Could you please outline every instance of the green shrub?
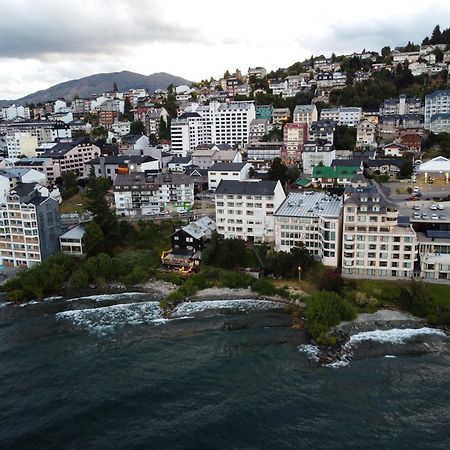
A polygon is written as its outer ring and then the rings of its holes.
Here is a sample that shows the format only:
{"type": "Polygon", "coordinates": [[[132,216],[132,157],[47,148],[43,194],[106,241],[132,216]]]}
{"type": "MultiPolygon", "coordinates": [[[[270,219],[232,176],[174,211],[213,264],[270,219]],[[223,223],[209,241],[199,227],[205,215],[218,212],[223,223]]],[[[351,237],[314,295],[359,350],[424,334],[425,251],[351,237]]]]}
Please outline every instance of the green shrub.
{"type": "Polygon", "coordinates": [[[266,278],[260,278],[253,283],[251,287],[252,291],[253,291],[259,294],[268,296],[272,296],[277,294],[277,289],[271,280],[270,280],[266,278]]]}
{"type": "Polygon", "coordinates": [[[89,276],[87,272],[82,268],[78,268],[72,275],[69,280],[69,286],[73,289],[83,289],[87,287],[89,282],[89,276]]]}
{"type": "Polygon", "coordinates": [[[326,335],[332,327],[338,325],[341,321],[354,319],[356,315],[355,311],[351,304],[336,293],[326,291],[322,291],[309,297],[307,303],[306,312],[307,326],[310,334],[315,339],[322,335],[326,335]]]}

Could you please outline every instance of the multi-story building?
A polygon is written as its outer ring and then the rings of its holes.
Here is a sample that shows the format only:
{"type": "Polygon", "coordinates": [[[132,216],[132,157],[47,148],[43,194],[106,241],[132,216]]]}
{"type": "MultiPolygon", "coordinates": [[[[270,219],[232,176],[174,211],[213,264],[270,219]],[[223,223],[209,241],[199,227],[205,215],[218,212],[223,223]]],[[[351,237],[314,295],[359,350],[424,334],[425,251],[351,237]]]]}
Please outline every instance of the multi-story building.
{"type": "Polygon", "coordinates": [[[215,191],[215,201],[217,232],[226,238],[237,238],[253,242],[274,242],[274,214],[286,197],[280,181],[240,181],[222,180],[215,191]]]}
{"type": "Polygon", "coordinates": [[[192,158],[192,164],[202,169],[208,169],[214,164],[218,162],[238,163],[242,162],[242,156],[240,152],[231,148],[228,144],[203,144],[198,146],[191,156],[192,158]]]}
{"type": "Polygon", "coordinates": [[[247,144],[247,157],[248,161],[271,161],[275,158],[279,158],[282,156],[283,142],[257,142],[259,143],[247,144]]]}
{"type": "Polygon", "coordinates": [[[252,165],[248,163],[216,163],[208,169],[208,189],[212,190],[216,189],[221,180],[227,180],[244,181],[250,179],[250,170],[252,167],[252,165]]]}
{"type": "Polygon", "coordinates": [[[62,233],[58,201],[48,196],[42,196],[35,188],[34,183],[18,185],[14,188],[7,197],[6,202],[0,205],[0,264],[5,266],[26,267],[31,267],[59,250],[59,237],[62,233]]]}
{"type": "Polygon", "coordinates": [[[288,122],[291,116],[291,112],[289,108],[274,108],[272,111],[272,123],[280,125],[285,123],[288,122]]]}
{"type": "Polygon", "coordinates": [[[83,238],[85,233],[84,224],[79,224],[60,236],[60,246],[61,252],[71,256],[77,257],[81,257],[85,256],[85,251],[84,247],[83,238]]]}
{"type": "Polygon", "coordinates": [[[318,111],[316,105],[312,104],[313,105],[297,105],[294,110],[293,119],[293,123],[307,123],[309,127],[311,123],[318,120],[318,111]]]}
{"type": "Polygon", "coordinates": [[[361,121],[362,109],[358,107],[341,107],[339,108],[331,108],[323,109],[320,116],[322,120],[334,121],[340,126],[345,126],[354,127],[358,125],[361,121]]]}
{"type": "Polygon", "coordinates": [[[425,96],[424,121],[424,126],[426,129],[430,129],[432,118],[435,114],[446,113],[450,113],[450,90],[439,90],[425,96]]]}
{"type": "Polygon", "coordinates": [[[359,147],[365,147],[376,146],[376,125],[367,120],[364,120],[359,123],[357,127],[356,146],[359,147]]]}
{"type": "Polygon", "coordinates": [[[330,166],[332,162],[336,157],[336,153],[335,149],[333,145],[329,143],[324,144],[316,141],[314,142],[310,141],[305,144],[302,156],[303,168],[303,173],[310,176],[313,172],[314,167],[321,165],[326,166],[330,166]]]}
{"type": "Polygon", "coordinates": [[[263,67],[257,67],[253,68],[249,68],[248,71],[248,77],[254,76],[255,77],[258,79],[261,79],[265,77],[267,73],[266,69],[263,67]]]}
{"type": "Polygon", "coordinates": [[[342,275],[366,278],[412,278],[414,271],[414,263],[416,259],[416,236],[415,232],[409,223],[403,225],[398,222],[398,206],[385,198],[376,184],[354,190],[344,202],[343,235],[342,268],[342,275]]]}
{"type": "Polygon", "coordinates": [[[175,211],[179,208],[188,209],[192,209],[194,202],[194,182],[192,178],[186,175],[179,173],[158,174],[149,176],[143,173],[131,173],[127,174],[118,174],[113,182],[114,197],[117,215],[142,215],[155,214],[165,210],[170,211],[175,211]]]}
{"type": "Polygon", "coordinates": [[[422,100],[419,98],[411,97],[407,97],[404,93],[397,99],[392,98],[388,99],[385,99],[383,103],[379,106],[379,113],[381,116],[394,115],[417,114],[423,114],[423,109],[424,111],[422,100]]]}
{"type": "Polygon", "coordinates": [[[102,110],[98,112],[98,119],[99,125],[106,127],[111,127],[114,123],[118,117],[118,113],[117,111],[107,110],[102,110]]]}
{"type": "Polygon", "coordinates": [[[33,169],[44,174],[49,184],[54,184],[56,179],[61,176],[60,169],[59,165],[54,165],[53,159],[49,158],[31,158],[27,159],[23,158],[17,160],[14,164],[15,167],[21,169],[33,169]]]}
{"type": "Polygon", "coordinates": [[[37,149],[38,156],[41,158],[51,158],[54,164],[61,174],[67,172],[75,172],[81,175],[84,175],[85,164],[100,155],[100,148],[91,142],[90,142],[88,138],[79,138],[69,142],[63,142],[57,143],[50,148],[44,149],[37,149]]]}
{"type": "Polygon", "coordinates": [[[306,123],[301,123],[293,124],[289,123],[284,126],[283,131],[283,138],[282,159],[288,162],[297,162],[301,161],[301,156],[303,149],[304,145],[308,139],[308,127],[306,123]]]}
{"type": "Polygon", "coordinates": [[[300,193],[290,193],[275,213],[275,244],[277,251],[290,252],[292,248],[304,245],[315,258],[327,266],[336,267],[340,266],[341,246],[342,216],[343,197],[321,192],[308,191],[300,193]]]}
{"type": "Polygon", "coordinates": [[[32,157],[36,155],[36,149],[38,145],[37,137],[33,135],[29,132],[18,132],[6,136],[7,153],[9,158],[16,158],[22,156],[32,157]]]}
{"type": "Polygon", "coordinates": [[[273,112],[274,109],[272,105],[256,105],[256,119],[265,119],[269,121],[271,124],[272,120],[272,116],[273,112]]]}
{"type": "Polygon", "coordinates": [[[37,144],[40,145],[45,142],[53,142],[58,139],[71,139],[72,134],[69,125],[61,121],[31,121],[29,122],[22,122],[8,123],[1,127],[3,132],[8,136],[13,136],[17,133],[27,133],[37,138],[37,144]]]}
{"type": "Polygon", "coordinates": [[[336,121],[326,119],[322,119],[314,122],[310,125],[309,134],[309,141],[322,141],[327,142],[334,145],[334,134],[336,130],[336,121]]]}
{"type": "Polygon", "coordinates": [[[249,142],[250,143],[260,142],[264,136],[268,133],[269,121],[266,119],[253,119],[250,125],[249,142]]]}
{"type": "MultiPolygon", "coordinates": [[[[433,115],[430,120],[429,127],[430,131],[431,131],[436,134],[446,132],[444,133],[449,133],[450,131],[450,112],[446,113],[438,113],[433,115]]],[[[9,150],[8,153],[9,155],[9,150]]]]}
{"type": "Polygon", "coordinates": [[[130,134],[122,136],[118,148],[119,154],[124,155],[144,155],[146,151],[150,149],[149,139],[146,135],[142,134],[130,134]]]}

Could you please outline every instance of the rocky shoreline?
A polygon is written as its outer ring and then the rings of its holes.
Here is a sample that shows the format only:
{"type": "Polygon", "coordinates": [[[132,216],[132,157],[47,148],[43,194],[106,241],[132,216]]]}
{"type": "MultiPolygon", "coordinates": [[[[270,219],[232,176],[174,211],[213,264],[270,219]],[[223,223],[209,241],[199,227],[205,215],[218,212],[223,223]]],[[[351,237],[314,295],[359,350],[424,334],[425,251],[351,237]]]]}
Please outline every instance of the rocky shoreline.
{"type": "Polygon", "coordinates": [[[420,329],[428,326],[427,321],[416,317],[408,313],[392,310],[383,309],[371,314],[365,313],[359,314],[355,320],[348,322],[342,322],[331,332],[336,338],[336,346],[329,346],[319,345],[312,340],[312,344],[316,346],[316,351],[315,358],[321,365],[332,366],[346,360],[348,356],[348,348],[352,337],[361,333],[390,330],[403,330],[420,329]]]}

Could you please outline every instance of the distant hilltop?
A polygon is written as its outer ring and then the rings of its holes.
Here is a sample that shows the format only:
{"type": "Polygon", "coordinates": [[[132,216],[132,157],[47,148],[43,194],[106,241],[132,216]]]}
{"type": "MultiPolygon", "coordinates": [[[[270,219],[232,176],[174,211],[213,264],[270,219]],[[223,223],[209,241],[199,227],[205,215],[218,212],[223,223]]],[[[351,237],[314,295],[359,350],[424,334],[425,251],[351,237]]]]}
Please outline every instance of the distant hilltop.
{"type": "Polygon", "coordinates": [[[76,96],[83,97],[90,97],[94,94],[99,94],[112,90],[115,83],[119,91],[124,92],[129,89],[144,88],[153,93],[156,89],[166,89],[170,84],[179,85],[192,84],[189,80],[163,72],[155,73],[148,76],[133,72],[127,71],[103,73],[88,76],[78,79],[66,81],[55,85],[47,89],[38,91],[16,100],[4,100],[0,101],[0,106],[5,106],[13,103],[22,105],[50,101],[60,98],[71,100],[76,96]]]}

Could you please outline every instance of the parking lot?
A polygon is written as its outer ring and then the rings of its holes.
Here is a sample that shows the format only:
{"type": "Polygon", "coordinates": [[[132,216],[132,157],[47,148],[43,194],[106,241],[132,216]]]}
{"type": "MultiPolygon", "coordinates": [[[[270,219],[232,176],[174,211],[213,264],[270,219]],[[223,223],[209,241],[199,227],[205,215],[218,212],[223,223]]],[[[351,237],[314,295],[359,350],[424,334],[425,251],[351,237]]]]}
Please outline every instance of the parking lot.
{"type": "Polygon", "coordinates": [[[399,206],[399,216],[409,216],[411,221],[418,222],[425,222],[436,221],[437,223],[442,222],[448,222],[450,218],[450,202],[438,202],[423,200],[424,201],[405,202],[399,206]]]}

